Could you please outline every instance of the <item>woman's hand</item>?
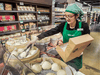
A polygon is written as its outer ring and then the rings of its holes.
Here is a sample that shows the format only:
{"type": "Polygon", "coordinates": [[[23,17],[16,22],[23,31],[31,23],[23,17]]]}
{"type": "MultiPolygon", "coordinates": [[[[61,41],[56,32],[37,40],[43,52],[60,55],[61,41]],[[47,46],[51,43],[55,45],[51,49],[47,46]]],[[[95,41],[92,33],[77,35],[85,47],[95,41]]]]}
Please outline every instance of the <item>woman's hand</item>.
{"type": "Polygon", "coordinates": [[[58,45],[62,45],[63,44],[63,40],[59,40],[58,43],[58,45]]]}
{"type": "Polygon", "coordinates": [[[26,47],[27,47],[31,44],[34,45],[38,39],[37,35],[33,40],[29,41],[29,42],[26,47]]]}

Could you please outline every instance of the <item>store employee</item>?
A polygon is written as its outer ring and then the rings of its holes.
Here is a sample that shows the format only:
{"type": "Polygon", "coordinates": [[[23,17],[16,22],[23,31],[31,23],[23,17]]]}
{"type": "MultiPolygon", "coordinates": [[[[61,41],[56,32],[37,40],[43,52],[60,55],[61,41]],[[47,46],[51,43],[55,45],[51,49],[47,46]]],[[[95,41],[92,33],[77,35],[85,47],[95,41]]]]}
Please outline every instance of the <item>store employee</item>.
{"type": "MultiPolygon", "coordinates": [[[[75,37],[80,36],[86,34],[90,34],[90,31],[87,23],[83,22],[81,22],[81,17],[83,16],[83,12],[76,4],[72,4],[68,6],[65,11],[65,16],[64,16],[66,20],[67,21],[60,24],[60,25],[54,28],[53,28],[50,30],[46,32],[44,32],[37,36],[37,39],[43,39],[44,38],[58,33],[61,32],[63,36],[63,43],[65,43],[69,41],[69,39],[75,37]],[[77,20],[79,17],[80,21],[77,20]]],[[[69,65],[73,67],[77,70],[80,70],[78,69],[82,68],[82,54],[81,56],[74,59],[66,63],[69,65]]]]}

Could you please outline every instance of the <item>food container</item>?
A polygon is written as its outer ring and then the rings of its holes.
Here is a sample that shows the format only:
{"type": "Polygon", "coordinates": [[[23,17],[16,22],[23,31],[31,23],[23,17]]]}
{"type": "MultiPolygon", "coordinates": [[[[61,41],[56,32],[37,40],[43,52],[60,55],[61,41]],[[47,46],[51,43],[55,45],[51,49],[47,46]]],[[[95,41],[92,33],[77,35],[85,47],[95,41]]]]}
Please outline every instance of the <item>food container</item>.
{"type": "MultiPolygon", "coordinates": [[[[28,63],[32,65],[34,64],[38,64],[42,62],[43,61],[49,61],[51,63],[57,63],[59,65],[66,70],[67,75],[73,75],[73,73],[71,69],[66,65],[68,64],[66,64],[62,61],[56,58],[48,57],[44,58],[46,57],[42,58],[38,58],[33,60],[28,63]],[[66,68],[67,69],[65,69],[65,68],[66,68]]],[[[50,70],[43,70],[39,73],[37,74],[40,75],[45,75],[49,72],[50,74],[50,72],[55,73],[57,72],[53,72],[53,71],[49,69],[50,70]]],[[[25,73],[21,74],[23,75],[27,75],[27,73],[30,73],[28,69],[24,70],[25,73]]]]}
{"type": "MultiPolygon", "coordinates": [[[[20,61],[22,61],[23,63],[27,63],[33,60],[34,59],[38,58],[40,53],[40,51],[37,47],[33,46],[33,47],[34,48],[29,51],[36,50],[36,52],[32,55],[28,57],[23,58],[19,58],[19,56],[14,57],[16,56],[12,55],[11,55],[8,61],[7,65],[12,66],[13,66],[13,67],[17,65],[15,64],[20,64],[18,65],[22,66],[22,64],[20,61]],[[21,60],[19,61],[19,60],[16,58],[17,57],[21,60]]],[[[4,58],[4,62],[6,62],[7,58],[9,55],[8,51],[7,53],[6,51],[3,57],[4,58]]]]}
{"type": "MultiPolygon", "coordinates": [[[[16,49],[21,48],[27,47],[26,46],[30,40],[27,38],[26,37],[27,42],[23,44],[19,45],[10,44],[10,42],[9,44],[10,40],[7,41],[5,45],[6,48],[11,52],[15,49],[13,48],[18,48],[16,49]]],[[[15,40],[20,39],[22,37],[18,37],[16,38],[12,38],[15,40]]]]}

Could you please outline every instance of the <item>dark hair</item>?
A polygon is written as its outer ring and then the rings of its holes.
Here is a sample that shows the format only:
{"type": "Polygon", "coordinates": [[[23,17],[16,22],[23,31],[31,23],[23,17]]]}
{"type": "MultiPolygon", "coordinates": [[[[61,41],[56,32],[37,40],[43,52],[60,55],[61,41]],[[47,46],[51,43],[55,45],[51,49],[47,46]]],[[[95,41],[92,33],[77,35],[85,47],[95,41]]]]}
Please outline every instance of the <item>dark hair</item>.
{"type": "MultiPolygon", "coordinates": [[[[78,17],[78,14],[73,14],[75,15],[75,19],[77,15],[78,17]]],[[[80,17],[77,18],[80,19],[80,17]]]]}
{"type": "Polygon", "coordinates": [[[74,17],[78,16],[78,14],[73,14],[76,16],[74,17]]]}

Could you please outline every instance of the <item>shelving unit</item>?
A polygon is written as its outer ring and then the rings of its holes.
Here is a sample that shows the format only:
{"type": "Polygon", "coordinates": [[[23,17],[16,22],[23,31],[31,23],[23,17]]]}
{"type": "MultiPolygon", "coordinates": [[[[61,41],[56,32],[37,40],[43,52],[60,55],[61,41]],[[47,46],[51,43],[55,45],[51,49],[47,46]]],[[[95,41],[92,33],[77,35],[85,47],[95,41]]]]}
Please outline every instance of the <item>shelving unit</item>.
{"type": "Polygon", "coordinates": [[[55,23],[62,22],[66,22],[66,20],[63,20],[59,21],[55,21],[55,23]]]}
{"type": "MultiPolygon", "coordinates": [[[[36,23],[36,27],[38,27],[41,26],[41,24],[43,24],[43,26],[46,26],[46,25],[51,25],[52,22],[51,20],[52,18],[51,18],[51,13],[52,11],[51,12],[52,0],[49,0],[48,3],[45,2],[45,0],[43,0],[43,2],[40,1],[30,0],[30,1],[27,1],[28,0],[8,1],[8,0],[0,0],[0,3],[3,3],[4,6],[5,6],[5,3],[10,4],[12,5],[12,10],[5,10],[5,9],[4,10],[0,10],[0,15],[14,15],[15,16],[15,21],[2,21],[0,22],[0,26],[6,26],[11,24],[16,24],[17,28],[16,30],[13,30],[14,31],[0,32],[0,37],[1,35],[6,35],[6,34],[13,34],[13,33],[21,32],[20,26],[22,24],[24,25],[25,23],[28,23],[29,24],[31,21],[32,23],[36,23]],[[25,20],[23,19],[23,20],[19,20],[19,15],[32,14],[35,16],[36,19],[32,20],[32,19],[29,19],[29,20],[27,19],[27,20],[25,20]],[[34,11],[29,11],[29,10],[18,10],[18,6],[25,6],[25,7],[34,7],[34,11]],[[48,15],[49,16],[49,19],[46,19],[46,20],[41,20],[41,19],[39,20],[37,19],[38,17],[37,15],[48,15]],[[49,12],[46,12],[44,11],[45,12],[37,11],[39,7],[41,7],[43,11],[43,9],[47,9],[49,12]],[[49,21],[48,24],[44,24],[42,22],[44,22],[44,21],[49,21]],[[39,25],[38,22],[40,22],[40,20],[41,20],[41,24],[39,25]],[[22,4],[20,2],[22,2],[22,4]],[[39,3],[40,2],[40,3],[39,3]],[[44,2],[44,3],[43,2],[44,2]]],[[[29,30],[31,30],[31,28],[29,30]]],[[[5,8],[5,7],[4,7],[5,8]]]]}
{"type": "Polygon", "coordinates": [[[23,30],[16,30],[12,31],[3,32],[1,33],[0,31],[0,36],[5,35],[17,33],[21,32],[23,30]]]}
{"type": "Polygon", "coordinates": [[[10,21],[6,22],[0,22],[0,25],[9,24],[20,23],[20,21],[10,21]]]}
{"type": "Polygon", "coordinates": [[[58,25],[62,22],[66,22],[65,18],[64,17],[64,8],[55,7],[55,12],[54,10],[55,14],[55,25],[58,25]]]}
{"type": "Polygon", "coordinates": [[[55,14],[55,16],[64,16],[64,14],[55,14]]]}

